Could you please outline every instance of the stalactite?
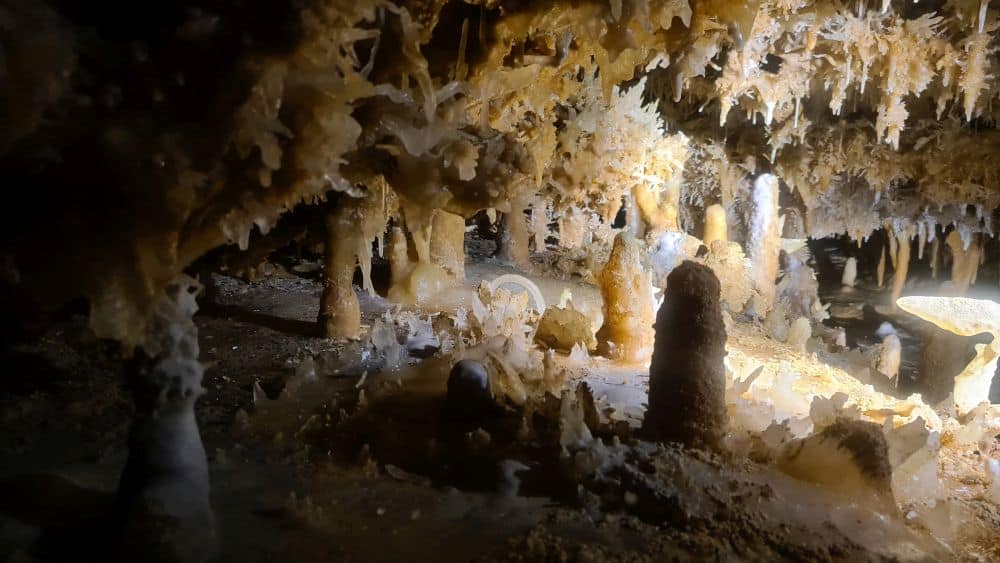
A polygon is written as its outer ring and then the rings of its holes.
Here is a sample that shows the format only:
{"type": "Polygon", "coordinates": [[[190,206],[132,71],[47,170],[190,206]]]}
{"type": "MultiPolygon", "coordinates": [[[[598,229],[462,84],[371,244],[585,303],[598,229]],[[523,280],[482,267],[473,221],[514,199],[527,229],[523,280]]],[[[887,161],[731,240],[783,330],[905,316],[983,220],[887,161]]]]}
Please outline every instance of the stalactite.
{"type": "Polygon", "coordinates": [[[882,289],[884,285],[884,280],[886,261],[886,256],[885,247],[883,243],[881,250],[880,257],[876,272],[877,288],[882,289]]]}
{"type": "Polygon", "coordinates": [[[610,358],[627,362],[645,362],[650,358],[653,346],[653,307],[651,273],[644,270],[645,252],[642,244],[626,230],[616,236],[609,259],[599,277],[599,281],[604,304],[604,322],[597,334],[599,353],[610,358]]]}
{"type": "Polygon", "coordinates": [[[342,207],[328,216],[326,224],[327,229],[323,272],[324,278],[323,292],[321,296],[319,320],[326,338],[344,339],[355,339],[360,337],[360,304],[353,288],[353,279],[357,261],[355,237],[350,236],[358,228],[350,218],[349,208],[342,207]]]}
{"type": "Polygon", "coordinates": [[[901,295],[905,285],[909,267],[911,248],[910,236],[908,232],[903,231],[895,234],[897,241],[897,251],[896,268],[894,273],[892,290],[891,295],[891,305],[894,309],[897,300],[901,295]]]}
{"type": "Polygon", "coordinates": [[[755,180],[753,190],[753,205],[749,222],[748,253],[752,263],[752,275],[755,289],[760,297],[758,314],[765,315],[772,307],[775,295],[775,285],[778,269],[781,229],[778,217],[778,179],[770,174],[763,174],[755,180]]]}
{"type": "Polygon", "coordinates": [[[728,232],[725,209],[719,204],[714,204],[707,207],[705,211],[705,223],[703,239],[703,243],[710,249],[712,248],[712,243],[718,240],[724,243],[728,241],[728,232]]]}
{"type": "Polygon", "coordinates": [[[726,330],[721,314],[719,281],[708,267],[686,260],[668,275],[665,299],[657,314],[655,330],[655,348],[651,364],[648,407],[643,423],[643,432],[652,439],[682,443],[690,447],[718,448],[727,427],[725,395],[725,380],[726,330]]]}
{"type": "Polygon", "coordinates": [[[892,267],[894,271],[898,269],[898,258],[899,246],[897,238],[897,235],[891,227],[886,227],[885,231],[889,246],[889,254],[892,267]]]}

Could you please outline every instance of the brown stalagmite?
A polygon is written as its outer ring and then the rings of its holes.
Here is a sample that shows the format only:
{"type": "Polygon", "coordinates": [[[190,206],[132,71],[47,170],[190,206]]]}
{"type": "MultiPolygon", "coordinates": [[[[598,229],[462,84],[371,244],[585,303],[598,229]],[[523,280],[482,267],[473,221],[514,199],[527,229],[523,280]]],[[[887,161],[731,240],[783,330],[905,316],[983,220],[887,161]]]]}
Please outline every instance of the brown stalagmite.
{"type": "Polygon", "coordinates": [[[724,242],[728,242],[728,235],[725,209],[719,204],[714,204],[707,207],[705,211],[705,225],[704,229],[703,242],[708,248],[712,248],[712,243],[717,240],[724,242]]]}
{"type": "Polygon", "coordinates": [[[629,362],[644,362],[649,359],[653,346],[653,332],[652,328],[654,317],[652,295],[651,273],[644,268],[644,245],[626,230],[616,236],[609,259],[599,277],[603,300],[604,322],[597,334],[599,353],[613,359],[629,362]]]}
{"type": "Polygon", "coordinates": [[[882,245],[880,257],[876,272],[877,286],[880,290],[884,285],[884,278],[886,262],[886,256],[885,247],[886,246],[882,245]]]}
{"type": "Polygon", "coordinates": [[[650,439],[679,442],[687,446],[713,448],[719,447],[727,425],[725,402],[725,377],[726,333],[720,306],[720,283],[711,268],[686,260],[668,275],[665,299],[657,315],[655,330],[655,345],[650,371],[650,385],[648,407],[643,424],[643,431],[650,439]]]}
{"type": "Polygon", "coordinates": [[[977,241],[972,241],[967,249],[957,231],[951,231],[945,241],[952,253],[952,267],[951,278],[954,294],[960,296],[965,294],[976,276],[980,259],[980,249],[977,241]]]}
{"type": "Polygon", "coordinates": [[[465,230],[465,220],[462,216],[450,213],[443,210],[437,210],[434,215],[430,243],[430,256],[433,263],[439,265],[458,282],[465,282],[465,254],[464,250],[465,230]]]}
{"type": "Polygon", "coordinates": [[[530,268],[530,234],[524,212],[526,205],[523,201],[516,201],[511,203],[511,210],[504,214],[501,220],[498,253],[498,257],[514,264],[523,269],[530,268]]]}
{"type": "Polygon", "coordinates": [[[897,250],[896,269],[894,274],[891,297],[892,308],[896,308],[896,300],[901,296],[907,277],[911,252],[911,245],[908,232],[900,232],[895,235],[897,239],[897,250]]]}
{"type": "Polygon", "coordinates": [[[324,267],[324,286],[321,298],[319,319],[326,338],[358,338],[360,334],[360,306],[352,284],[357,261],[355,240],[349,234],[354,228],[345,207],[327,216],[327,238],[324,267]]]}
{"type": "Polygon", "coordinates": [[[633,230],[637,237],[642,238],[652,232],[673,231],[678,230],[678,213],[680,193],[679,186],[672,182],[661,189],[654,186],[638,185],[633,187],[632,196],[636,211],[641,219],[640,226],[633,230]]]}

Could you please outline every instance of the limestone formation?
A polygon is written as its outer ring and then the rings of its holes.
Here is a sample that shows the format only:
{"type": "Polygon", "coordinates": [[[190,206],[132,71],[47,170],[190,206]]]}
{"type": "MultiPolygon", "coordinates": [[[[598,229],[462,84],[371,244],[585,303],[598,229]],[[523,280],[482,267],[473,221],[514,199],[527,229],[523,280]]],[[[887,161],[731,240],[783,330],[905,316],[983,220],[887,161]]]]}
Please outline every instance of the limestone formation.
{"type": "Polygon", "coordinates": [[[692,447],[718,448],[725,432],[727,421],[725,402],[725,378],[726,332],[720,309],[720,286],[718,280],[709,268],[686,260],[670,274],[665,299],[657,315],[655,348],[650,369],[650,385],[648,405],[642,431],[652,439],[676,442],[692,447]]]}
{"type": "Polygon", "coordinates": [[[616,236],[610,257],[599,277],[601,292],[603,299],[604,322],[597,334],[599,353],[613,359],[631,363],[648,361],[653,350],[653,308],[651,274],[645,266],[645,253],[642,243],[624,230],[616,236]]]}
{"type": "Polygon", "coordinates": [[[981,403],[989,401],[989,390],[1000,356],[1000,304],[992,301],[955,297],[939,297],[907,296],[897,302],[900,308],[957,335],[972,336],[983,333],[990,333],[994,339],[988,344],[976,344],[976,357],[955,378],[953,397],[956,410],[960,416],[966,415],[981,403]]]}
{"type": "Polygon", "coordinates": [[[849,257],[846,261],[842,275],[841,284],[847,288],[852,288],[855,286],[857,275],[857,259],[854,257],[849,257]]]}
{"type": "Polygon", "coordinates": [[[770,174],[762,174],[755,179],[753,186],[753,205],[749,221],[748,248],[748,255],[751,261],[754,287],[760,297],[758,314],[765,315],[773,305],[775,294],[775,282],[777,278],[781,238],[781,225],[778,215],[778,179],[770,174]]]}

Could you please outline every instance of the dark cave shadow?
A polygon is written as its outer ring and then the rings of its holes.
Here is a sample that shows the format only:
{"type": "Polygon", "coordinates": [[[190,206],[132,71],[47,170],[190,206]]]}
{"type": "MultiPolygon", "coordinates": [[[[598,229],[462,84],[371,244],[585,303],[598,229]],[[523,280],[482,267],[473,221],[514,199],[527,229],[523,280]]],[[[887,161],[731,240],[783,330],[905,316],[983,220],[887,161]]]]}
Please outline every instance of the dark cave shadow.
{"type": "Polygon", "coordinates": [[[111,552],[108,542],[114,493],[86,488],[64,477],[48,474],[30,474],[6,478],[0,481],[0,513],[20,522],[25,525],[39,528],[40,534],[30,548],[30,554],[42,561],[60,562],[65,561],[107,561],[111,552]]]}
{"type": "Polygon", "coordinates": [[[296,319],[291,319],[250,311],[236,306],[208,303],[201,306],[199,315],[220,319],[227,319],[268,328],[280,332],[293,335],[312,338],[318,338],[323,336],[320,324],[314,321],[304,321],[296,319]]]}

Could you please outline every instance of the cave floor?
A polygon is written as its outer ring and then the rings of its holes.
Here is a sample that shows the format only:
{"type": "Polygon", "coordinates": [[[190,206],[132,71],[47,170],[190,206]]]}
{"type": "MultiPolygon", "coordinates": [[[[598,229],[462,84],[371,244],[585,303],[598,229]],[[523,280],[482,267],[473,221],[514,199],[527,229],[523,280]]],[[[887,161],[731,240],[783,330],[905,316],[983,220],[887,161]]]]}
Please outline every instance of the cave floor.
{"type": "MultiPolygon", "coordinates": [[[[254,283],[217,275],[215,300],[197,316],[207,392],[196,407],[210,464],[223,561],[658,561],[667,559],[778,560],[915,560],[1000,558],[1000,547],[993,540],[1000,529],[1000,508],[982,499],[984,483],[968,481],[955,489],[967,522],[948,548],[929,538],[918,525],[837,500],[762,465],[663,447],[647,462],[672,479],[673,485],[636,485],[636,495],[617,510],[602,509],[549,469],[560,460],[515,449],[467,459],[468,465],[427,477],[423,468],[467,461],[435,446],[442,429],[427,421],[440,394],[440,382],[394,384],[412,390],[411,399],[373,412],[391,413],[384,424],[374,417],[344,426],[334,422],[357,406],[362,379],[378,380],[379,373],[368,373],[356,347],[338,345],[316,336],[315,320],[320,290],[318,281],[282,273],[254,283]],[[268,435],[244,430],[259,405],[276,399],[305,357],[323,358],[324,378],[282,429],[268,435]],[[519,480],[504,475],[503,462],[508,457],[532,468],[519,480]],[[320,415],[321,431],[311,428],[310,413],[320,415]],[[392,453],[400,443],[408,444],[408,452],[392,453]]],[[[130,403],[122,384],[122,362],[112,347],[87,336],[84,317],[77,316],[53,326],[39,341],[15,347],[4,360],[11,376],[0,395],[0,561],[101,560],[107,557],[101,534],[88,532],[108,507],[125,460],[130,403]]],[[[647,382],[642,366],[618,367],[596,361],[576,374],[634,427],[641,418],[647,382]]],[[[731,361],[766,363],[771,372],[780,361],[816,366],[815,358],[764,340],[758,329],[737,325],[731,333],[731,361]]],[[[486,259],[468,265],[466,290],[451,292],[439,309],[451,307],[468,297],[479,280],[514,270],[486,259]]],[[[547,302],[556,302],[567,284],[581,303],[600,303],[597,289],[584,283],[552,280],[539,284],[547,302]]],[[[369,324],[391,306],[383,299],[362,296],[363,322],[369,324]]],[[[953,481],[967,479],[979,453],[948,461],[953,481]]],[[[802,384],[811,389],[841,367],[822,362],[802,384]]],[[[410,359],[418,367],[435,361],[410,359]]]]}

